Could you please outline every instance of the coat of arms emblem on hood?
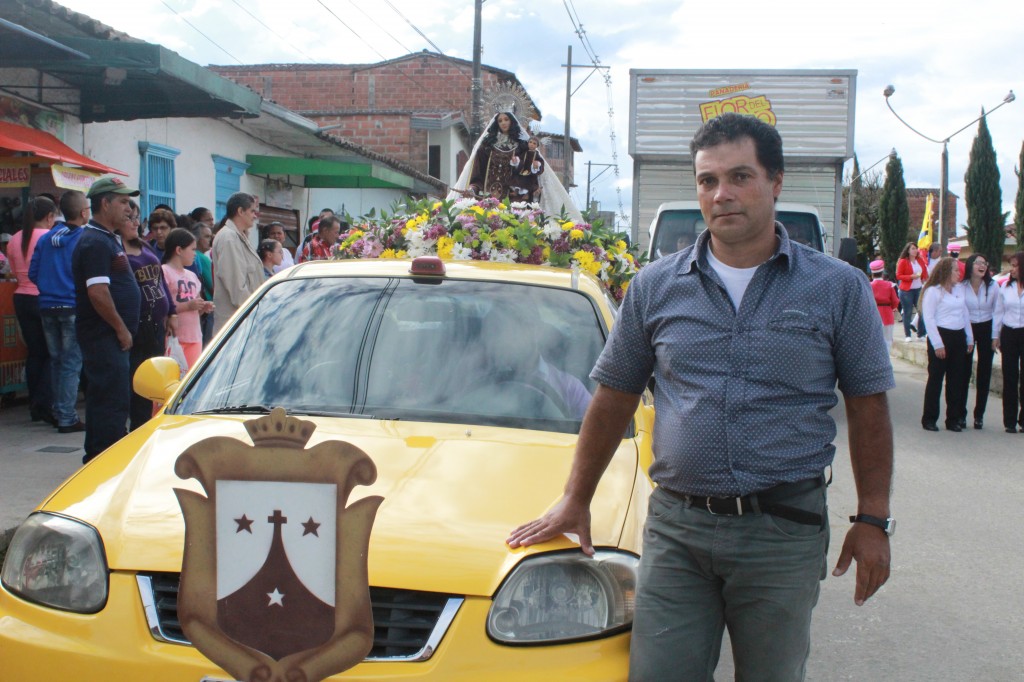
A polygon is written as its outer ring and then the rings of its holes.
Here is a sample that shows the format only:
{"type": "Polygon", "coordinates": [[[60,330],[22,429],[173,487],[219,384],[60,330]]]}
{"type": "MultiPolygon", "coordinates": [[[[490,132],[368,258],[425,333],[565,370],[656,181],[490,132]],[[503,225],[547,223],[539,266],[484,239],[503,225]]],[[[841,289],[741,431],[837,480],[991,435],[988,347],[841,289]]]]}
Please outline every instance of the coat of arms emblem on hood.
{"type": "Polygon", "coordinates": [[[196,648],[240,681],[319,680],[357,665],[369,652],[373,642],[373,620],[369,594],[367,560],[370,533],[382,496],[367,496],[348,505],[353,488],[374,483],[377,467],[361,449],[342,441],[326,441],[305,449],[316,424],[289,416],[279,407],[265,417],[244,422],[254,445],[229,437],[212,437],[193,444],[176,459],[175,472],[182,479],[196,478],[206,494],[175,488],[185,519],[185,544],[177,612],[183,629],[196,648]]]}

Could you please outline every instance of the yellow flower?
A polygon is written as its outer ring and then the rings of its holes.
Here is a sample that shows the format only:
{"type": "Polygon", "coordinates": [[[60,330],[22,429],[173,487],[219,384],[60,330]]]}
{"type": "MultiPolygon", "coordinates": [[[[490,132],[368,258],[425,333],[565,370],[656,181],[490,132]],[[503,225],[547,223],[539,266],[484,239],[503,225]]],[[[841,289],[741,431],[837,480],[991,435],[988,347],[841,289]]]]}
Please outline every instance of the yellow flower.
{"type": "Polygon", "coordinates": [[[548,260],[549,259],[551,254],[551,250],[549,246],[545,246],[542,252],[542,256],[544,260],[548,260]]]}
{"type": "Polygon", "coordinates": [[[625,294],[629,287],[631,280],[627,280],[621,284],[621,289],[623,293],[624,294],[625,294]]]}
{"type": "Polygon", "coordinates": [[[485,212],[485,209],[478,205],[473,205],[475,206],[470,207],[469,211],[470,210],[482,216],[485,212]]]}
{"type": "Polygon", "coordinates": [[[583,230],[577,229],[572,229],[570,232],[570,238],[576,240],[582,239],[584,236],[583,230]]]}
{"type": "Polygon", "coordinates": [[[436,210],[440,208],[442,206],[442,202],[438,201],[439,202],[435,202],[432,206],[432,210],[436,210]]]}
{"type": "Polygon", "coordinates": [[[573,259],[579,263],[581,267],[585,268],[589,265],[594,262],[594,257],[591,252],[583,250],[578,250],[573,255],[573,259]]]}
{"type": "Polygon", "coordinates": [[[405,250],[400,250],[395,253],[395,257],[398,259],[402,259],[407,258],[408,254],[405,250]]]}
{"type": "Polygon", "coordinates": [[[626,251],[627,245],[625,241],[619,239],[615,245],[616,250],[620,252],[626,251]]]}
{"type": "Polygon", "coordinates": [[[437,248],[438,256],[443,259],[450,259],[451,257],[455,241],[449,236],[445,235],[440,237],[437,242],[437,248]]]}
{"type": "Polygon", "coordinates": [[[414,218],[407,221],[405,226],[406,230],[413,229],[417,226],[417,220],[418,219],[414,218]]]}

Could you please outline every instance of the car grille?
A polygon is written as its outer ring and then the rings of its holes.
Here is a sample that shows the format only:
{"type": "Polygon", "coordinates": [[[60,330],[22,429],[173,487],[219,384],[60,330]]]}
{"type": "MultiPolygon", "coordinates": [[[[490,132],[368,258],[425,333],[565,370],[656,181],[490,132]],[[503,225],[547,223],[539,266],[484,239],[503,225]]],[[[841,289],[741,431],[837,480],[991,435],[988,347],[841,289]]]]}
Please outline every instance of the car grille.
{"type": "MultiPolygon", "coordinates": [[[[374,643],[366,661],[418,661],[430,658],[450,625],[463,601],[461,597],[436,593],[374,587],[369,587],[374,623],[374,643]]],[[[151,634],[158,640],[186,645],[190,645],[177,616],[179,573],[149,573],[137,575],[137,579],[151,634]]]]}

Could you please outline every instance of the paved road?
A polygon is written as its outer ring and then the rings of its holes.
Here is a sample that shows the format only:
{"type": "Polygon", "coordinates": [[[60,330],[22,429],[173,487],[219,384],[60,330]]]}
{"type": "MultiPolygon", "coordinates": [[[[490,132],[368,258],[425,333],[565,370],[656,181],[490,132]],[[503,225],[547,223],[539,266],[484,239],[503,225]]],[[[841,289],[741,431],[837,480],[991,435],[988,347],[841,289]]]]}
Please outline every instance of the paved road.
{"type": "MultiPolygon", "coordinates": [[[[861,608],[853,604],[853,573],[825,580],[813,619],[808,681],[1017,681],[1024,680],[1024,456],[1024,434],[1008,435],[1002,429],[1000,397],[990,402],[984,431],[926,433],[920,426],[925,369],[896,360],[897,388],[889,395],[896,432],[896,469],[892,512],[899,524],[892,545],[892,573],[889,583],[861,608]]],[[[831,531],[830,568],[835,565],[856,499],[849,464],[845,416],[839,404],[836,415],[839,431],[830,497],[831,531]]],[[[731,653],[724,650],[716,680],[732,680],[731,653]]]]}
{"type": "MultiPolygon", "coordinates": [[[[812,653],[808,668],[808,680],[989,681],[1024,680],[1024,435],[1005,434],[1000,423],[1001,400],[997,397],[990,403],[987,427],[982,431],[929,433],[919,428],[924,369],[896,360],[897,387],[890,397],[896,428],[897,462],[893,511],[900,525],[893,543],[892,578],[863,608],[853,605],[853,575],[826,579],[814,617],[812,653]]],[[[82,434],[60,435],[51,427],[27,422],[27,409],[0,410],[0,529],[18,524],[48,492],[79,467],[82,434]],[[43,452],[53,448],[76,448],[71,452],[43,452]]],[[[830,565],[834,564],[856,502],[846,446],[846,424],[841,405],[836,411],[839,433],[830,499],[832,538],[830,565]]],[[[731,655],[725,646],[716,679],[732,680],[731,655]]]]}

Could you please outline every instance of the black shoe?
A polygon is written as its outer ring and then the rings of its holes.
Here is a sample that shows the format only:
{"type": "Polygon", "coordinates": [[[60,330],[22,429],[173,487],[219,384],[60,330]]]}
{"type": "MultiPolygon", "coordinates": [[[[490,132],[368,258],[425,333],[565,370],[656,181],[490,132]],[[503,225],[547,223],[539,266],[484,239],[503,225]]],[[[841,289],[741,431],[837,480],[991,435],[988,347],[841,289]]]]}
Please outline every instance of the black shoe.
{"type": "Polygon", "coordinates": [[[983,426],[983,420],[981,419],[975,419],[974,422],[973,428],[976,430],[982,430],[983,426]]]}
{"type": "Polygon", "coordinates": [[[946,425],[946,430],[954,432],[962,432],[963,430],[959,423],[955,423],[946,425]]]}
{"type": "Polygon", "coordinates": [[[85,431],[86,427],[85,423],[79,420],[75,423],[67,426],[58,426],[57,429],[59,433],[63,434],[81,432],[85,431]]]}
{"type": "Polygon", "coordinates": [[[1006,433],[1017,433],[1017,430],[1015,426],[1010,426],[1005,428],[1006,433]]]}
{"type": "Polygon", "coordinates": [[[56,427],[57,423],[56,419],[50,410],[41,406],[33,406],[30,409],[31,422],[35,422],[42,421],[56,427]]]}
{"type": "Polygon", "coordinates": [[[924,430],[935,432],[938,432],[939,430],[938,426],[934,423],[923,423],[922,426],[924,430]]]}
{"type": "Polygon", "coordinates": [[[959,425],[961,429],[962,430],[966,430],[967,426],[967,422],[966,418],[964,418],[959,421],[959,425]]]}

